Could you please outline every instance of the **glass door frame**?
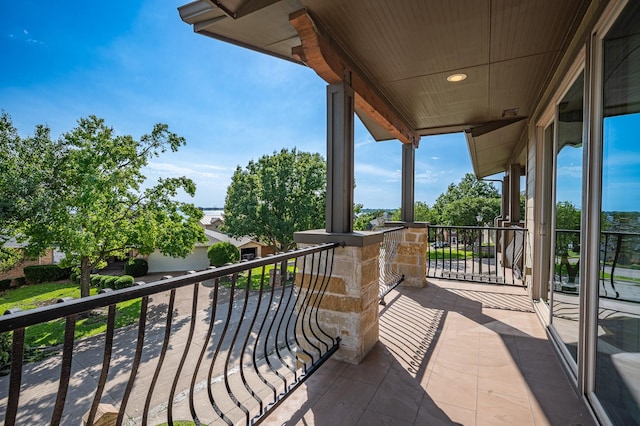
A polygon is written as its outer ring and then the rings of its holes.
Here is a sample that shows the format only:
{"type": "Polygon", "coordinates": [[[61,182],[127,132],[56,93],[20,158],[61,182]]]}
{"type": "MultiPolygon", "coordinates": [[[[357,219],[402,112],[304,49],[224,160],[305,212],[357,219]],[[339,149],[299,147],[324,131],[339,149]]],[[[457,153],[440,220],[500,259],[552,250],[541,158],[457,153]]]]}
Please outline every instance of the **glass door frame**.
{"type": "MultiPolygon", "coordinates": [[[[544,277],[540,277],[537,282],[534,298],[540,301],[540,297],[543,286],[542,279],[547,278],[547,285],[551,289],[548,302],[548,308],[544,308],[545,303],[536,303],[538,314],[547,326],[552,337],[552,341],[562,356],[562,360],[575,383],[578,379],[578,366],[580,358],[580,340],[578,344],[578,363],[576,363],[564,344],[553,323],[553,270],[555,262],[555,222],[556,184],[557,180],[555,159],[556,155],[558,135],[558,118],[559,104],[583,72],[585,77],[583,106],[585,112],[588,108],[586,104],[587,92],[586,47],[582,47],[556,91],[552,99],[537,124],[537,141],[542,147],[538,153],[542,155],[537,171],[543,179],[552,179],[548,188],[536,188],[536,192],[542,189],[540,197],[535,200],[540,204],[538,212],[539,244],[539,270],[546,270],[544,277]],[[545,130],[553,123],[553,147],[545,147],[545,130]]],[[[580,309],[580,315],[578,323],[578,341],[581,337],[581,325],[583,321],[583,309],[580,309]]],[[[583,128],[583,158],[587,150],[587,136],[583,128]]],[[[582,204],[584,205],[585,192],[583,175],[582,204]]],[[[579,262],[584,265],[582,249],[579,262]]],[[[583,112],[583,123],[586,118],[583,112]]],[[[585,163],[583,159],[583,173],[585,163]]],[[[583,276],[581,266],[580,275],[583,276]]]]}
{"type": "Polygon", "coordinates": [[[607,7],[596,24],[587,43],[587,64],[585,79],[588,90],[585,94],[585,130],[590,144],[584,154],[588,161],[587,179],[583,179],[583,190],[587,191],[586,210],[582,224],[585,232],[593,237],[585,240],[585,261],[580,271],[588,282],[597,283],[585,289],[582,302],[586,312],[584,325],[581,329],[579,353],[578,389],[587,399],[598,416],[606,424],[610,424],[609,418],[595,393],[596,357],[598,338],[599,283],[600,273],[600,246],[603,164],[603,100],[604,38],[620,16],[628,1],[624,0],[614,0],[607,7]]]}

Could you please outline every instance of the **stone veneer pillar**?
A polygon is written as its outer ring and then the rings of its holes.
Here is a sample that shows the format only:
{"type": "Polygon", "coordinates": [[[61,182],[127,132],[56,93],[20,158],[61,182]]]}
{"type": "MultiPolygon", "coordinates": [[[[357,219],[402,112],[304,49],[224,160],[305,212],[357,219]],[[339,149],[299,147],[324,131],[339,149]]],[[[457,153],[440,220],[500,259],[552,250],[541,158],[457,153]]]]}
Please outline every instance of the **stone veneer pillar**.
{"type": "MultiPolygon", "coordinates": [[[[318,317],[321,326],[329,335],[341,337],[340,348],[333,357],[343,361],[356,364],[360,362],[378,341],[379,331],[378,318],[379,262],[380,245],[384,235],[380,232],[357,232],[346,234],[331,234],[321,230],[297,232],[294,239],[300,247],[335,241],[343,246],[335,249],[331,279],[321,302],[318,317]]],[[[303,277],[297,276],[298,282],[303,277]]]]}
{"type": "Polygon", "coordinates": [[[426,277],[427,265],[428,223],[424,222],[404,223],[406,222],[385,222],[387,227],[405,226],[395,259],[392,265],[394,272],[404,275],[403,285],[415,287],[426,287],[427,281],[426,277]]]}

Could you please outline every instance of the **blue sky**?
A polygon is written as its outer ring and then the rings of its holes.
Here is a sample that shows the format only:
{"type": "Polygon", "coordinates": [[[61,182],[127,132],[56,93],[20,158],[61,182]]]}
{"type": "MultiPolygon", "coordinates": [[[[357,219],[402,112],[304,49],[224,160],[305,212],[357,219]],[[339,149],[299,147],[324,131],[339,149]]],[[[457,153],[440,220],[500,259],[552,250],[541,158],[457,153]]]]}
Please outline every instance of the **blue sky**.
{"type": "MultiPolygon", "coordinates": [[[[75,127],[77,118],[92,114],[101,117],[120,134],[130,134],[137,138],[150,131],[156,122],[166,122],[171,130],[186,138],[188,144],[179,151],[153,160],[145,173],[151,179],[166,176],[188,176],[197,183],[196,198],[180,197],[202,207],[222,206],[231,176],[237,165],[245,166],[247,162],[286,147],[325,154],[326,132],[325,83],[310,69],[194,34],[191,27],[180,20],[177,7],[188,1],[135,1],[87,2],[75,0],[52,2],[24,0],[2,2],[0,6],[0,51],[4,60],[0,72],[0,108],[11,115],[14,125],[22,136],[31,135],[36,124],[48,124],[54,138],[75,127]]],[[[398,141],[376,143],[359,122],[355,130],[356,183],[355,201],[369,208],[397,208],[400,204],[401,145],[398,141]]],[[[431,205],[450,183],[459,180],[472,169],[464,135],[456,134],[422,139],[416,154],[416,201],[424,201],[431,205]]]]}

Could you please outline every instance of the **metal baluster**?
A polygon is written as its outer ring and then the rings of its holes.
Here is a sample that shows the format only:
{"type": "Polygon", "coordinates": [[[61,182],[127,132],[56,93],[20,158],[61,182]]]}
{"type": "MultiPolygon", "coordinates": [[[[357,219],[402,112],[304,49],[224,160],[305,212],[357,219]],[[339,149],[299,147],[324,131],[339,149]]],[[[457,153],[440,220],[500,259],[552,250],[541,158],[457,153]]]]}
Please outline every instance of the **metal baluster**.
{"type": "Polygon", "coordinates": [[[9,386],[9,390],[7,406],[5,417],[5,426],[14,426],[18,409],[20,393],[22,370],[24,351],[24,346],[25,328],[18,328],[13,331],[12,341],[11,364],[9,386]]]}
{"type": "Polygon", "coordinates": [[[76,318],[76,315],[71,315],[66,318],[64,341],[61,370],[57,396],[51,421],[51,425],[58,426],[61,420],[65,404],[71,372],[74,338],[76,318]]]}
{"type": "Polygon", "coordinates": [[[142,421],[143,425],[146,425],[148,421],[148,413],[150,406],[153,392],[158,379],[168,346],[171,333],[171,325],[173,317],[173,309],[175,300],[176,288],[170,291],[170,297],[167,311],[167,315],[165,327],[165,331],[163,343],[156,368],[148,392],[143,411],[142,421]]]}
{"type": "MultiPolygon", "coordinates": [[[[247,424],[249,424],[250,417],[249,416],[249,411],[237,398],[231,388],[229,382],[229,366],[232,366],[232,354],[240,329],[241,325],[245,315],[249,297],[249,292],[251,271],[249,270],[247,281],[245,288],[245,296],[243,306],[240,315],[241,320],[238,323],[233,333],[231,343],[230,343],[225,362],[224,377],[224,381],[228,396],[230,397],[232,401],[245,415],[247,424]]],[[[234,283],[233,287],[234,293],[237,286],[237,275],[234,275],[234,283]]],[[[242,354],[240,354],[240,370],[242,373],[242,366],[241,364],[242,354]]],[[[245,377],[241,374],[243,382],[245,377]]]]}
{"type": "Polygon", "coordinates": [[[142,297],[141,308],[138,326],[138,333],[136,350],[131,368],[131,372],[129,378],[117,417],[116,424],[118,426],[122,425],[124,418],[126,406],[131,393],[141,358],[144,342],[146,321],[148,306],[148,296],[142,297]]]}
{"type": "Polygon", "coordinates": [[[112,351],[113,345],[113,340],[115,325],[116,305],[109,305],[107,321],[107,328],[105,334],[105,345],[101,373],[92,405],[87,420],[87,425],[93,425],[97,411],[104,389],[108,375],[112,351]]]}
{"type": "MultiPolygon", "coordinates": [[[[215,278],[214,283],[213,297],[212,300],[210,317],[208,330],[203,343],[194,371],[190,385],[190,395],[194,395],[197,376],[199,370],[207,350],[213,331],[217,309],[220,278],[215,278]]],[[[189,406],[191,415],[195,423],[199,424],[200,422],[196,412],[194,402],[192,396],[189,399],[189,406]]]]}
{"type": "MultiPolygon", "coordinates": [[[[186,343],[185,342],[185,347],[176,372],[167,403],[168,403],[167,412],[167,417],[170,424],[173,422],[173,403],[179,379],[191,346],[196,324],[197,314],[197,307],[199,287],[199,283],[193,284],[192,306],[190,326],[186,343]]],[[[190,394],[190,398],[193,398],[193,394],[190,394]]]]}

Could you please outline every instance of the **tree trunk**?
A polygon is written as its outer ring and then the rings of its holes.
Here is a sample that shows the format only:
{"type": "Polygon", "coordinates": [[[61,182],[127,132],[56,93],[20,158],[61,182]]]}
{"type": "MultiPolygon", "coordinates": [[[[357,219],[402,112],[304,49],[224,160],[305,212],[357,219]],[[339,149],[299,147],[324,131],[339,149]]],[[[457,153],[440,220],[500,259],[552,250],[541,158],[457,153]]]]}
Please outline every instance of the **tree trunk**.
{"type": "Polygon", "coordinates": [[[88,257],[82,257],[81,262],[81,273],[80,284],[81,296],[82,298],[90,296],[90,277],[92,266],[90,262],[88,257]]]}
{"type": "Polygon", "coordinates": [[[579,261],[574,265],[571,264],[568,259],[568,256],[564,255],[562,255],[561,260],[561,264],[565,266],[567,271],[568,281],[568,283],[575,283],[575,280],[577,276],[579,269],[579,261]]]}

